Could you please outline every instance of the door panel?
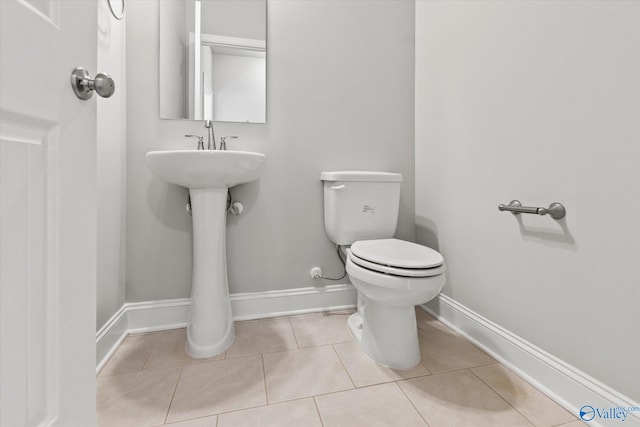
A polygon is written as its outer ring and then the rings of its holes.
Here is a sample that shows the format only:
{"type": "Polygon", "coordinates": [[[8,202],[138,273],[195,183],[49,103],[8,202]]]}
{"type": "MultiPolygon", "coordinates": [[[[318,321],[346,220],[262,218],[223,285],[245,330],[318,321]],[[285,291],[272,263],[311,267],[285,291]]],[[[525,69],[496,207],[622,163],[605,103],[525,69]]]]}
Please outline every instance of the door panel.
{"type": "MultiPolygon", "coordinates": [[[[1,239],[0,262],[0,296],[2,364],[0,393],[2,397],[2,425],[25,425],[36,425],[45,420],[49,411],[47,407],[56,393],[51,387],[56,381],[52,376],[57,369],[52,364],[56,355],[48,349],[49,338],[57,334],[54,329],[57,307],[51,301],[55,296],[55,277],[47,273],[45,242],[44,235],[47,229],[47,221],[55,212],[47,212],[48,208],[46,186],[48,182],[44,165],[55,168],[45,157],[45,147],[51,148],[47,130],[33,124],[36,120],[21,117],[22,124],[14,117],[6,117],[3,113],[0,146],[0,233],[1,239]],[[22,414],[26,419],[12,418],[5,423],[5,418],[11,414],[22,414]]],[[[50,242],[54,248],[57,242],[52,238],[50,242]]]]}
{"type": "Polygon", "coordinates": [[[68,0],[0,0],[0,359],[0,426],[32,426],[39,425],[84,426],[95,425],[95,381],[96,183],[96,134],[95,99],[80,102],[72,93],[69,77],[73,67],[82,66],[96,73],[97,2],[68,0]]]}

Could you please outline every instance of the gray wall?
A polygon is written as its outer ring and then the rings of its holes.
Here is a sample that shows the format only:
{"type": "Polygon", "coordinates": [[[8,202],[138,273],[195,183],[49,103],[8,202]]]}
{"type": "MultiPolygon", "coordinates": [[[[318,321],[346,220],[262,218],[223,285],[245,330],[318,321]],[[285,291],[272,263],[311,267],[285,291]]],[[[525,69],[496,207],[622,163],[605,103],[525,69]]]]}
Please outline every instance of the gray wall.
{"type": "Polygon", "coordinates": [[[254,39],[265,40],[266,34],[265,30],[266,14],[265,0],[207,0],[201,2],[202,26],[201,31],[205,34],[211,34],[254,39]]]}
{"type": "MultiPolygon", "coordinates": [[[[228,218],[227,239],[230,291],[240,292],[295,288],[325,284],[308,277],[311,266],[322,266],[327,274],[340,274],[342,269],[324,232],[322,190],[319,175],[322,170],[367,169],[404,173],[398,236],[410,240],[414,239],[413,99],[414,95],[414,5],[412,1],[317,1],[270,1],[268,5],[267,125],[215,123],[216,135],[238,135],[239,139],[230,141],[230,148],[262,152],[267,155],[266,167],[260,180],[234,188],[233,195],[246,206],[242,216],[228,218]]],[[[158,115],[158,1],[128,2],[127,19],[127,237],[127,302],[186,297],[190,295],[191,265],[191,219],[185,212],[187,190],[167,184],[153,177],[144,164],[146,151],[195,147],[182,136],[186,133],[206,134],[201,122],[159,120],[158,115]]]]}
{"type": "Polygon", "coordinates": [[[106,2],[100,2],[98,10],[98,27],[97,70],[89,70],[94,74],[99,71],[108,73],[115,79],[116,91],[111,98],[105,99],[95,96],[90,102],[97,102],[97,198],[98,205],[97,216],[97,310],[96,329],[100,328],[125,302],[125,198],[126,103],[125,22],[113,19],[106,2]]]}
{"type": "Polygon", "coordinates": [[[475,311],[637,401],[640,397],[639,343],[640,305],[637,265],[640,252],[639,194],[640,118],[640,3],[609,1],[547,1],[543,2],[461,1],[418,1],[416,7],[416,214],[418,241],[439,247],[448,264],[448,282],[443,292],[475,311]],[[566,220],[556,222],[550,218],[497,212],[497,205],[515,199],[539,207],[558,200],[568,209],[566,220]]]}

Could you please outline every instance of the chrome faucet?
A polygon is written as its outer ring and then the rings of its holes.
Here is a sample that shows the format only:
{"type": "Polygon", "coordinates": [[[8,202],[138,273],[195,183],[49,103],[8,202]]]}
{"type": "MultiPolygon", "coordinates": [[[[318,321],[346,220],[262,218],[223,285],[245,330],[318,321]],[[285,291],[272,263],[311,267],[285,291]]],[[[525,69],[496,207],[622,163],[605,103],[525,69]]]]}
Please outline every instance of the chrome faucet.
{"type": "Polygon", "coordinates": [[[191,137],[198,138],[198,141],[197,150],[204,150],[204,146],[203,137],[197,135],[185,134],[185,137],[191,137]]]}
{"type": "Polygon", "coordinates": [[[226,139],[236,139],[239,137],[237,136],[222,136],[221,139],[220,150],[227,150],[226,141],[226,139]]]}
{"type": "Polygon", "coordinates": [[[205,120],[205,128],[207,128],[208,139],[207,148],[209,150],[216,150],[216,145],[213,127],[212,120],[205,120]]]}

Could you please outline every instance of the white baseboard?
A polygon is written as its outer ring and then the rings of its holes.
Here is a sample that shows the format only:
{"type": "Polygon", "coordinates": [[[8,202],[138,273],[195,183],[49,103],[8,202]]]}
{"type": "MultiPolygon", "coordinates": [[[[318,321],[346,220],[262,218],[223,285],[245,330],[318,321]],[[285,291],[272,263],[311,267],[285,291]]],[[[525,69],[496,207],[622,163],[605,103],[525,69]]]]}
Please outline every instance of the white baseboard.
{"type": "MultiPolygon", "coordinates": [[[[231,294],[230,296],[234,320],[238,321],[317,312],[349,309],[356,307],[356,292],[352,284],[339,284],[321,287],[312,287],[283,290],[231,294]]],[[[187,326],[190,298],[132,303],[125,303],[105,324],[97,333],[96,344],[96,370],[98,373],[115,350],[128,334],[180,328],[187,326]]]]}
{"type": "Polygon", "coordinates": [[[280,290],[246,293],[239,293],[231,294],[232,309],[235,320],[247,320],[328,311],[334,311],[355,308],[357,298],[355,288],[350,284],[339,284],[322,287],[311,287],[286,290],[280,290]]]}
{"type": "MultiPolygon", "coordinates": [[[[421,307],[442,322],[456,331],[561,405],[578,418],[580,408],[588,404],[594,408],[639,407],[639,404],[583,372],[485,318],[445,295],[441,294],[421,307]]],[[[586,424],[596,426],[626,426],[640,427],[640,411],[629,412],[625,421],[594,418],[586,424]]]]}

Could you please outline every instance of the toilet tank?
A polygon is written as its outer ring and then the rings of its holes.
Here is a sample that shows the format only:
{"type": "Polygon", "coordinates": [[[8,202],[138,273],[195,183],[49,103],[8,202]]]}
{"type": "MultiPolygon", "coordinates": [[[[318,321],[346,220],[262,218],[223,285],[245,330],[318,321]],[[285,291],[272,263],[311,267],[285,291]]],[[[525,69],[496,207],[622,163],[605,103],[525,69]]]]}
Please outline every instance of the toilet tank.
{"type": "Polygon", "coordinates": [[[328,171],[320,173],[324,188],[324,220],[326,233],[333,242],[340,245],[350,245],[359,240],[367,240],[393,237],[396,231],[399,207],[399,203],[402,175],[395,173],[368,171],[328,171]]]}

